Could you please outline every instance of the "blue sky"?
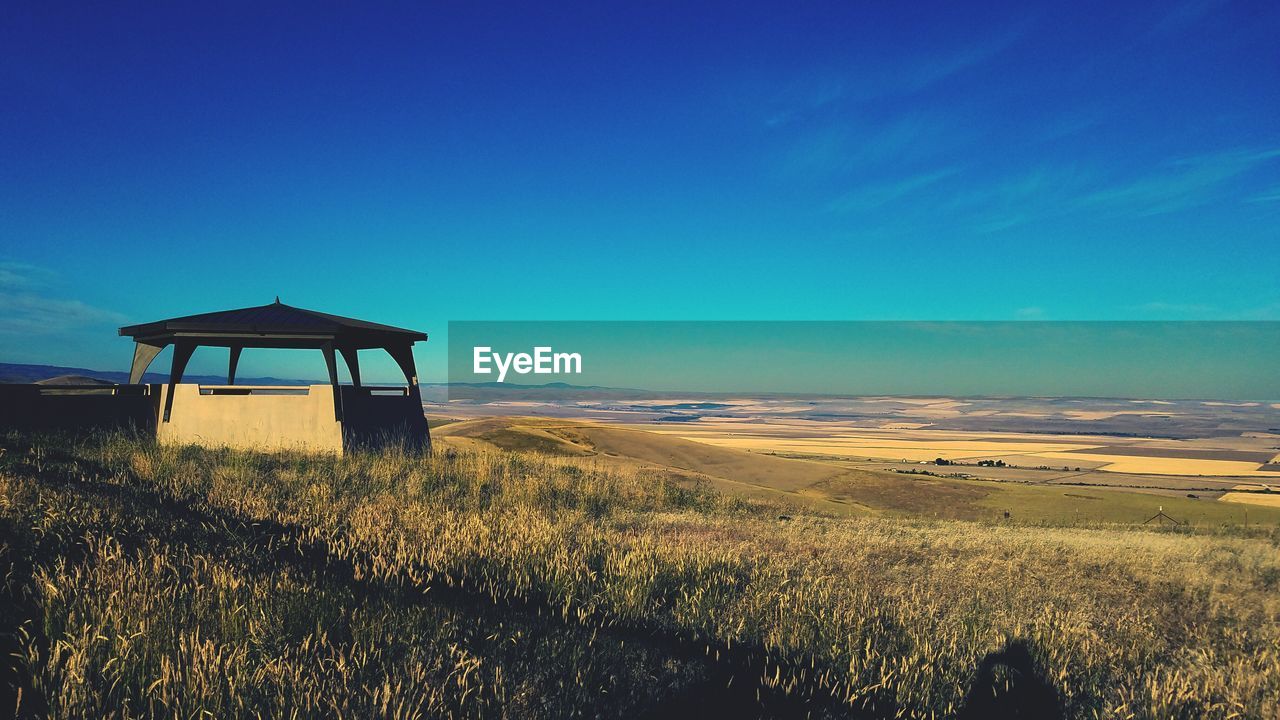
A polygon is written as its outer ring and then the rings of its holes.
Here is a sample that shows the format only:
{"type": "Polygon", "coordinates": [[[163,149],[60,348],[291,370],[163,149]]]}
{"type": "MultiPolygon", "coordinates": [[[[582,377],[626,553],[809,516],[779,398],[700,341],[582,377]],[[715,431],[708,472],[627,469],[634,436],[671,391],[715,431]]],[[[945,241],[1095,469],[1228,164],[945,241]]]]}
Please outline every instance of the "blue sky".
{"type": "MultiPolygon", "coordinates": [[[[44,2],[4,8],[0,24],[0,360],[124,369],[131,347],[113,334],[116,325],[273,300],[421,329],[441,339],[448,319],[1280,319],[1280,3],[1199,1],[1176,3],[935,3],[676,3],[331,5],[169,4],[87,7],[44,2]]],[[[247,353],[242,372],[319,373],[313,358],[274,358],[257,367],[247,353]]],[[[419,353],[427,377],[444,377],[442,348],[419,353]]],[[[197,355],[197,370],[218,365],[197,355]]]]}

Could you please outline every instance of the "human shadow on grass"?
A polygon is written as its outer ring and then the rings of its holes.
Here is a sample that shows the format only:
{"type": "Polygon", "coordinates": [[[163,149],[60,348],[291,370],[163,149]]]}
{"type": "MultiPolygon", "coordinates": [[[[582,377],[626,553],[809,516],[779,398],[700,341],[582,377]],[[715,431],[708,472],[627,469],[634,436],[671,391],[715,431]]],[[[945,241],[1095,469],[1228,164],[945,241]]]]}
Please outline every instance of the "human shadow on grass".
{"type": "Polygon", "coordinates": [[[957,716],[958,720],[1013,720],[1017,719],[1054,720],[1064,716],[1059,696],[1054,688],[1038,669],[1027,643],[1022,640],[1012,640],[1003,649],[987,654],[980,663],[966,696],[962,710],[957,716]]]}

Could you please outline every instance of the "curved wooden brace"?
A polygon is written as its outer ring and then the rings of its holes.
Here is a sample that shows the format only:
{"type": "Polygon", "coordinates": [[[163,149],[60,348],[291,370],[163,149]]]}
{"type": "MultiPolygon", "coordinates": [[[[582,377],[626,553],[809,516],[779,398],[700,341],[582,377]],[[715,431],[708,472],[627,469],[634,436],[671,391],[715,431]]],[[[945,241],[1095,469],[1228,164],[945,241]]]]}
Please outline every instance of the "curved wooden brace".
{"type": "Polygon", "coordinates": [[[135,385],[140,383],[148,367],[158,354],[163,351],[167,344],[155,344],[138,341],[135,345],[135,351],[131,368],[129,384],[135,385]]]}

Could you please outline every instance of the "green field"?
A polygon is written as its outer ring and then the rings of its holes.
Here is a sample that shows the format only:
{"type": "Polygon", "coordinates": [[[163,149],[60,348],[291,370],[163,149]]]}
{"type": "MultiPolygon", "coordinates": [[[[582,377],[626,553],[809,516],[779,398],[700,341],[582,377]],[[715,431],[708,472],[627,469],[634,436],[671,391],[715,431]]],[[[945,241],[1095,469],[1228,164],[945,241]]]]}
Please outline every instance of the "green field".
{"type": "MultiPolygon", "coordinates": [[[[642,716],[988,717],[1014,706],[1036,717],[1275,717],[1280,702],[1280,530],[1222,522],[1172,529],[1103,522],[1048,524],[1049,500],[1027,497],[1009,520],[909,516],[909,508],[816,497],[824,478],[792,474],[790,489],[755,485],[791,466],[734,467],[742,458],[688,456],[692,447],[664,448],[647,439],[543,427],[538,443],[570,442],[580,450],[560,454],[492,447],[480,434],[445,439],[456,423],[442,427],[435,456],[388,452],[331,458],[164,447],[137,438],[4,436],[0,462],[0,549],[5,682],[19,715],[65,718],[174,716],[495,717],[642,716]],[[720,491],[732,482],[761,489],[758,497],[720,491]],[[675,465],[636,458],[645,445],[675,465]],[[745,477],[716,484],[710,470],[745,477]]],[[[935,504],[997,509],[986,495],[935,504]]]]}

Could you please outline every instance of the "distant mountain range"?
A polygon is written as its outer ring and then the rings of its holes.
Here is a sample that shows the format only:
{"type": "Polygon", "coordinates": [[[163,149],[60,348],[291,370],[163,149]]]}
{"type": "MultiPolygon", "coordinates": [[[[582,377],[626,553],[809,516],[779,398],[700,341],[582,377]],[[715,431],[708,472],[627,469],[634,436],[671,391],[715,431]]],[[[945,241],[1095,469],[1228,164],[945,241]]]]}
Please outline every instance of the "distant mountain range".
{"type": "MultiPolygon", "coordinates": [[[[104,371],[81,368],[32,364],[0,363],[0,384],[23,384],[43,382],[47,384],[96,384],[104,381],[108,383],[128,383],[130,373],[117,371],[104,371]]],[[[248,385],[295,385],[324,384],[326,380],[308,380],[268,377],[237,377],[237,383],[248,385]]],[[[184,382],[204,384],[226,384],[226,375],[200,375],[188,374],[183,377],[184,382]]],[[[144,383],[168,383],[168,374],[146,373],[143,378],[144,383]]]]}

